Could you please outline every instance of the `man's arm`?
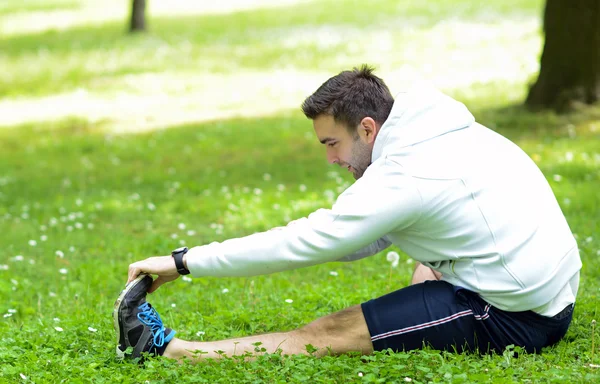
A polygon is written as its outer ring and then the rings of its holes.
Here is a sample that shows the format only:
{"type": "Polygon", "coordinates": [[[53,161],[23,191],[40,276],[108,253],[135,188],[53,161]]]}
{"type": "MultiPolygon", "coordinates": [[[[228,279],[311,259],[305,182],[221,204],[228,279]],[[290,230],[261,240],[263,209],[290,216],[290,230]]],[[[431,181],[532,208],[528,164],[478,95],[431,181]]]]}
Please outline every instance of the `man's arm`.
{"type": "Polygon", "coordinates": [[[366,257],[371,256],[387,248],[392,244],[385,236],[376,241],[361,249],[351,254],[345,256],[337,260],[338,261],[346,262],[355,261],[366,257]]]}
{"type": "Polygon", "coordinates": [[[321,209],[289,226],[236,239],[232,239],[192,248],[187,255],[188,266],[193,276],[248,276],[266,274],[339,260],[373,244],[379,246],[385,243],[375,243],[388,233],[408,227],[420,217],[421,207],[421,199],[414,180],[408,175],[403,174],[401,166],[382,158],[371,165],[362,178],[358,180],[342,194],[338,198],[332,209],[321,209]]]}
{"type": "MultiPolygon", "coordinates": [[[[421,211],[421,197],[414,180],[402,172],[402,167],[382,157],[369,167],[362,178],[358,180],[341,195],[331,209],[321,209],[292,225],[275,230],[192,248],[186,255],[185,260],[192,276],[249,276],[267,274],[339,260],[366,250],[371,251],[385,244],[379,241],[390,232],[399,231],[411,225],[419,219],[421,211]]],[[[129,280],[143,272],[159,275],[157,286],[153,286],[151,292],[164,282],[170,281],[177,277],[173,259],[169,256],[144,260],[130,265],[129,280]]]]}

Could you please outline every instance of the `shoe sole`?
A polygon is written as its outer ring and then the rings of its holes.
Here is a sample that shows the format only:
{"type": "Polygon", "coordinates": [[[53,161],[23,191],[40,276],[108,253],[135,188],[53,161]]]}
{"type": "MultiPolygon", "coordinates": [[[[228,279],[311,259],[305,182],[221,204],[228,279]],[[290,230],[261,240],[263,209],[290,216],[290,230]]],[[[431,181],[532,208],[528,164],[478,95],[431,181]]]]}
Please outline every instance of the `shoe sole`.
{"type": "Polygon", "coordinates": [[[125,352],[120,350],[119,347],[120,330],[119,326],[118,315],[120,306],[126,294],[134,287],[143,279],[149,274],[142,273],[127,285],[121,292],[119,296],[115,302],[113,309],[113,324],[117,339],[116,354],[118,359],[123,359],[125,356],[125,352]]]}

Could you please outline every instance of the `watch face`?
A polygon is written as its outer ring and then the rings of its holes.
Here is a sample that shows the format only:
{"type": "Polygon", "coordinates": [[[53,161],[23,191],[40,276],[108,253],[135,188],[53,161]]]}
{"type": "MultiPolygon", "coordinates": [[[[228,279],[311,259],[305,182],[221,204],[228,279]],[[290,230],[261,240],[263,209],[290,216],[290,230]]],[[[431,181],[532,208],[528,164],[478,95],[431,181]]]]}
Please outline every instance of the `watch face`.
{"type": "Polygon", "coordinates": [[[181,247],[176,249],[171,253],[178,253],[187,251],[187,247],[181,247]]]}

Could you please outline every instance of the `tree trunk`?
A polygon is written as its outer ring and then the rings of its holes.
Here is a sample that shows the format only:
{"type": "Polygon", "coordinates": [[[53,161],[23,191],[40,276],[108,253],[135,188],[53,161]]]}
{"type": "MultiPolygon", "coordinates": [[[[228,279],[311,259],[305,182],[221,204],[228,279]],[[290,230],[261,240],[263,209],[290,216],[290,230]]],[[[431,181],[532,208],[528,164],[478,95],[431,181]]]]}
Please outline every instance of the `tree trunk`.
{"type": "Polygon", "coordinates": [[[531,88],[525,104],[534,109],[552,108],[558,111],[565,111],[580,103],[591,104],[599,100],[600,94],[600,0],[547,0],[543,20],[545,36],[545,42],[541,58],[539,78],[531,88]]]}
{"type": "Polygon", "coordinates": [[[145,31],[146,27],[145,22],[145,16],[146,0],[133,0],[132,7],[130,26],[130,32],[145,31]]]}

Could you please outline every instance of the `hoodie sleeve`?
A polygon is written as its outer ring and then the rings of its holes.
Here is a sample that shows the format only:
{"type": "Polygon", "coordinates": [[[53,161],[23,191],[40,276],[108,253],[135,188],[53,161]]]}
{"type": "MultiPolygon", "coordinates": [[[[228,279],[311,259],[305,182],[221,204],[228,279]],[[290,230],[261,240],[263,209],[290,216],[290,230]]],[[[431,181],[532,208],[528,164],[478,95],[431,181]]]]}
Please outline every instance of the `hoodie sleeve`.
{"type": "Polygon", "coordinates": [[[355,261],[366,257],[371,256],[387,248],[391,245],[390,241],[384,237],[381,238],[363,248],[349,255],[345,256],[336,261],[346,262],[355,261]]]}
{"type": "Polygon", "coordinates": [[[415,183],[410,176],[404,174],[399,165],[382,158],[370,165],[365,174],[343,193],[339,197],[331,209],[320,209],[291,226],[284,227],[274,231],[269,231],[192,248],[188,253],[186,264],[194,277],[208,276],[253,276],[300,268],[337,260],[354,253],[376,242],[388,233],[401,230],[409,226],[419,218],[421,209],[421,199],[415,183]]]}

